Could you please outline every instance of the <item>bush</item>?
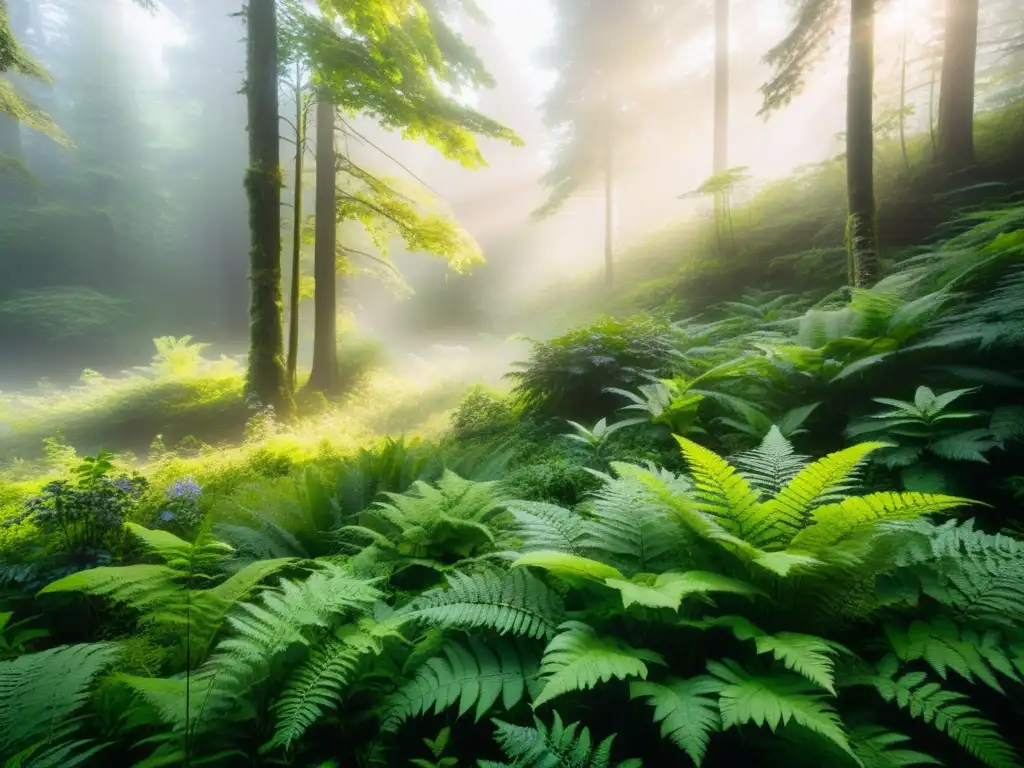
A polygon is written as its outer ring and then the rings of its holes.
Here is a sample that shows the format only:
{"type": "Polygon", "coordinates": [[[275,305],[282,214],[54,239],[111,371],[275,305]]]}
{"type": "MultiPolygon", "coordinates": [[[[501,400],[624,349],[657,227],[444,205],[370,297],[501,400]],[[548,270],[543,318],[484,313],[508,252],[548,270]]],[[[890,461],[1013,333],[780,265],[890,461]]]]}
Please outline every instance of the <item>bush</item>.
{"type": "Polygon", "coordinates": [[[507,398],[489,388],[482,385],[475,385],[467,391],[452,417],[451,423],[452,433],[456,441],[462,442],[492,436],[507,430],[514,424],[514,412],[507,398]]]}
{"type": "Polygon", "coordinates": [[[608,388],[632,389],[654,377],[659,378],[671,375],[673,354],[671,330],[668,320],[647,316],[637,316],[626,318],[604,318],[545,342],[535,342],[529,361],[513,364],[518,369],[506,375],[517,383],[513,391],[527,414],[545,417],[559,416],[576,420],[592,420],[604,416],[621,406],[621,398],[604,392],[608,388]]]}

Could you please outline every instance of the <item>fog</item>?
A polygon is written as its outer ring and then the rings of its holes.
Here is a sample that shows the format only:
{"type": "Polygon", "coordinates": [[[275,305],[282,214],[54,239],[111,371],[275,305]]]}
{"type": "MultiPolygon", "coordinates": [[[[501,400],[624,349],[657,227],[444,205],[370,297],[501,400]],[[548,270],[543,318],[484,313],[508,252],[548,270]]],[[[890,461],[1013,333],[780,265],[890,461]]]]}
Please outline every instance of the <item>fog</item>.
{"type": "MultiPolygon", "coordinates": [[[[12,25],[24,44],[54,75],[53,85],[18,82],[62,126],[70,141],[63,147],[6,119],[0,126],[0,153],[23,158],[37,184],[2,184],[0,308],[4,388],[28,385],[42,377],[70,382],[86,367],[110,373],[147,361],[153,337],[191,335],[227,355],[244,354],[247,328],[247,207],[241,183],[246,165],[243,29],[234,0],[168,0],[153,14],[123,0],[11,0],[12,25]]],[[[557,136],[543,124],[540,108],[556,76],[542,61],[554,33],[553,11],[545,0],[482,0],[489,27],[466,21],[461,28],[497,80],[496,88],[464,96],[479,110],[513,128],[525,142],[524,148],[482,140],[488,167],[469,171],[362,118],[351,122],[365,140],[349,137],[345,147],[354,161],[435,199],[480,245],[487,262],[463,277],[437,259],[392,248],[391,257],[406,285],[359,274],[344,280],[341,304],[361,332],[381,337],[401,357],[433,345],[476,344],[479,339],[499,340],[531,324],[521,316],[539,292],[601,271],[603,255],[603,199],[600,188],[585,188],[548,220],[530,216],[549,195],[541,180],[551,161],[557,136]]],[[[649,79],[651,97],[616,161],[615,246],[621,270],[627,274],[638,244],[671,220],[709,213],[706,200],[679,197],[711,175],[713,29],[710,3],[696,2],[685,44],[649,79]]],[[[793,105],[766,120],[758,116],[767,68],[761,59],[790,27],[789,2],[762,0],[734,16],[732,30],[729,166],[746,166],[752,178],[738,194],[750,196],[767,181],[842,152],[845,39],[837,38],[793,105]]],[[[911,131],[927,129],[933,61],[926,52],[935,35],[926,0],[891,2],[878,17],[876,111],[895,107],[903,41],[906,33],[911,131]]],[[[303,347],[309,347],[311,313],[303,303],[303,347]]],[[[292,147],[281,143],[288,185],[292,147]]],[[[345,224],[342,241],[361,242],[345,224]]],[[[282,114],[294,108],[282,94],[282,114]]],[[[290,261],[287,235],[282,262],[290,261]]]]}

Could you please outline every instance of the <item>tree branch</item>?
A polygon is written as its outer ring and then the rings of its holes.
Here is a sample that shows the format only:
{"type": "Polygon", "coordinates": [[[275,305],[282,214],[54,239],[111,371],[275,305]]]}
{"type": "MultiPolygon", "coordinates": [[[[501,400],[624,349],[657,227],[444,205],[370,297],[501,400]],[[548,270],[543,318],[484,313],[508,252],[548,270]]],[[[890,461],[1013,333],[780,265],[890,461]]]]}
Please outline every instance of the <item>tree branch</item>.
{"type": "Polygon", "coordinates": [[[375,149],[396,164],[407,173],[415,180],[441,199],[447,200],[443,195],[433,188],[402,163],[394,157],[368,139],[351,126],[347,121],[339,115],[337,119],[341,122],[347,132],[357,139],[362,141],[375,149]]]}

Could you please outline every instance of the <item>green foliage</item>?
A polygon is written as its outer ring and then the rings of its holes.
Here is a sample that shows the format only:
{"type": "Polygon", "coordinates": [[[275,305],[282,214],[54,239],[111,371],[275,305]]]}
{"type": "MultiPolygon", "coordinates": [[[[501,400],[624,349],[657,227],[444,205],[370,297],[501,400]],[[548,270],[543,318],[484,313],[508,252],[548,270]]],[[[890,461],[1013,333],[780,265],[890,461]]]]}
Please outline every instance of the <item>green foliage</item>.
{"type": "Polygon", "coordinates": [[[0,313],[6,326],[27,334],[49,341],[77,337],[84,337],[110,330],[114,324],[125,316],[126,302],[106,295],[86,286],[66,286],[18,290],[0,302],[0,313]]]}
{"type": "MultiPolygon", "coordinates": [[[[539,768],[544,765],[558,768],[611,768],[611,749],[614,735],[596,745],[592,744],[589,729],[576,723],[565,726],[556,712],[550,729],[538,718],[534,718],[535,724],[534,728],[515,726],[498,720],[494,721],[497,728],[496,738],[508,758],[515,762],[504,765],[508,768],[539,768]]],[[[615,768],[641,768],[642,762],[635,758],[614,764],[615,768]]],[[[499,768],[501,764],[485,761],[479,761],[480,768],[499,768]]]]}
{"type": "Polygon", "coordinates": [[[874,397],[874,402],[891,407],[887,410],[850,424],[846,431],[849,436],[876,434],[894,445],[879,457],[888,468],[900,468],[904,485],[908,490],[941,491],[946,488],[946,479],[942,469],[921,458],[926,453],[941,461],[969,461],[987,463],[985,452],[1003,447],[1005,439],[1024,434],[1024,412],[1018,407],[1007,406],[991,413],[989,427],[979,427],[970,424],[986,414],[973,411],[951,410],[952,404],[962,397],[975,392],[977,388],[953,390],[938,395],[926,386],[917,388],[913,402],[874,397]]]}
{"type": "Polygon", "coordinates": [[[671,337],[667,324],[648,317],[636,317],[620,320],[604,319],[546,342],[535,342],[529,361],[515,364],[517,370],[506,375],[516,383],[513,392],[527,412],[545,416],[557,415],[577,419],[589,419],[603,414],[614,401],[605,392],[608,388],[628,389],[651,377],[661,377],[671,372],[671,337]]]}
{"type": "Polygon", "coordinates": [[[94,750],[94,740],[80,737],[78,731],[83,726],[80,712],[88,701],[92,682],[115,662],[119,652],[117,644],[98,643],[58,647],[0,663],[0,758],[17,764],[31,755],[42,764],[48,758],[53,760],[60,747],[71,747],[63,755],[68,759],[76,751],[76,763],[85,760],[94,750]]]}

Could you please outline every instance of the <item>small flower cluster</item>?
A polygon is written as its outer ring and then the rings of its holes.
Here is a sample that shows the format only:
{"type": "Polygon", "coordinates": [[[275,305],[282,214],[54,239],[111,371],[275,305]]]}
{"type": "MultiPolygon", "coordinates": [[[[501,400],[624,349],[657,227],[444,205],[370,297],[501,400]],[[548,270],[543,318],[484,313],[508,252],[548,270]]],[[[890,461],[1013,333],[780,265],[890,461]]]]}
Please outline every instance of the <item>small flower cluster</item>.
{"type": "Polygon", "coordinates": [[[192,477],[184,477],[173,482],[166,490],[167,504],[159,519],[164,522],[174,522],[186,527],[194,527],[201,522],[203,515],[201,503],[202,488],[192,477]]]}
{"type": "Polygon", "coordinates": [[[70,549],[99,545],[109,533],[119,530],[149,486],[144,477],[122,475],[114,478],[101,475],[84,482],[55,481],[45,485],[40,495],[29,500],[25,506],[25,517],[30,517],[46,533],[58,533],[63,537],[65,546],[70,549]]]}

